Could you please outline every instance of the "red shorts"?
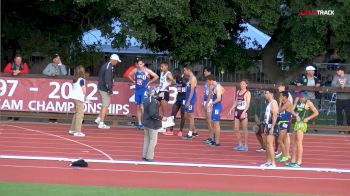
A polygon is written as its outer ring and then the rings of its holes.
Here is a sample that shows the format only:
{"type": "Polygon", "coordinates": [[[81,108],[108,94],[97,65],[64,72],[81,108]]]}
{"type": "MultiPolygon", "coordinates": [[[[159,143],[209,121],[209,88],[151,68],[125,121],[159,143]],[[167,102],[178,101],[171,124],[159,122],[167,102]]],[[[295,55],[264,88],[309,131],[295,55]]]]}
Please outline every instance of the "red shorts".
{"type": "Polygon", "coordinates": [[[235,111],[234,115],[235,119],[243,120],[247,118],[248,110],[244,115],[243,112],[245,110],[235,110],[235,111]]]}

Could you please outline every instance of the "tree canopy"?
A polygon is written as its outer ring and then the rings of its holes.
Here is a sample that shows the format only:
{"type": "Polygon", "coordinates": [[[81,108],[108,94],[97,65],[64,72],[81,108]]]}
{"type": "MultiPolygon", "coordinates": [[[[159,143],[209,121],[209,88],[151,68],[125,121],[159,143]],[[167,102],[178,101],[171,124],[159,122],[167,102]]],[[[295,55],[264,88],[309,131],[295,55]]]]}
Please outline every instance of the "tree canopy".
{"type": "Polygon", "coordinates": [[[167,51],[174,57],[183,62],[194,62],[206,58],[212,59],[215,65],[230,70],[244,69],[252,65],[243,41],[238,35],[243,30],[240,24],[249,22],[271,36],[271,40],[262,51],[264,69],[271,73],[269,77],[274,77],[279,69],[275,59],[278,51],[283,50],[284,60],[294,65],[298,65],[308,62],[328,49],[337,49],[340,58],[349,60],[350,24],[350,1],[344,0],[319,0],[315,1],[309,0],[296,1],[292,0],[261,0],[257,1],[245,0],[234,1],[228,0],[187,0],[174,0],[170,1],[160,0],[117,0],[35,0],[30,2],[23,0],[16,0],[12,1],[2,1],[2,40],[4,50],[11,48],[30,51],[51,51],[60,48],[68,55],[72,55],[71,49],[81,44],[82,33],[92,29],[100,29],[104,35],[113,39],[112,46],[119,47],[128,46],[128,38],[134,37],[142,43],[142,47],[150,48],[155,51],[167,51]],[[334,15],[330,16],[313,15],[301,16],[300,12],[304,10],[316,10],[334,10],[334,15]],[[120,26],[120,32],[113,32],[113,26],[116,22],[120,26]]]}

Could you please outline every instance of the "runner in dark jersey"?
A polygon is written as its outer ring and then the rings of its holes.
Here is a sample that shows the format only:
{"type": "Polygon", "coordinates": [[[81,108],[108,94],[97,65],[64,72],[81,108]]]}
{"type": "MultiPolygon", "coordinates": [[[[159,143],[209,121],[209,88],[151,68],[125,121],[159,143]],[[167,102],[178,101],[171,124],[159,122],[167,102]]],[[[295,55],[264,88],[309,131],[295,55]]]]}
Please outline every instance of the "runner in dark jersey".
{"type": "MultiPolygon", "coordinates": [[[[179,110],[181,115],[180,128],[178,132],[177,131],[177,136],[183,137],[183,129],[185,121],[184,108],[183,102],[185,98],[186,90],[186,85],[187,81],[185,77],[181,73],[180,69],[174,69],[174,78],[176,81],[176,85],[177,93],[176,100],[172,107],[172,111],[171,116],[177,117],[176,116],[179,110]]],[[[173,132],[173,127],[170,127],[170,131],[173,132]]]]}

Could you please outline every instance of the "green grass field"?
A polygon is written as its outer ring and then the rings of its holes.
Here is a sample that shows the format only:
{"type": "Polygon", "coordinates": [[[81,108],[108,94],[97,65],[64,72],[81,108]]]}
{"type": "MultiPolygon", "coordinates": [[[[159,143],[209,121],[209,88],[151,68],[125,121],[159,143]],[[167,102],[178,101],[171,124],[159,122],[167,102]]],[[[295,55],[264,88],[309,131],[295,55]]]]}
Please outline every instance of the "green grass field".
{"type": "MultiPolygon", "coordinates": [[[[137,188],[112,187],[96,186],[88,186],[66,185],[46,184],[24,183],[10,183],[0,182],[0,195],[3,196],[131,196],[176,196],[180,195],[187,196],[210,196],[214,195],[227,196],[263,196],[274,195],[272,194],[244,193],[240,193],[211,191],[182,190],[166,189],[159,189],[137,188]]],[[[278,195],[284,195],[286,196],[291,194],[275,194],[278,195]]]]}

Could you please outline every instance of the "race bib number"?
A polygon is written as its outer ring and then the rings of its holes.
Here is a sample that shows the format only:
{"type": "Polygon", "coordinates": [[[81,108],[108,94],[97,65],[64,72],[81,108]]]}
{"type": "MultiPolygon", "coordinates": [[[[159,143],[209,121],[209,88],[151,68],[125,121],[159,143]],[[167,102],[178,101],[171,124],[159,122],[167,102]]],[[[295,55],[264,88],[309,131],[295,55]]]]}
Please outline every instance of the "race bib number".
{"type": "Polygon", "coordinates": [[[141,79],[137,79],[136,84],[136,85],[141,86],[143,82],[143,80],[141,79]]]}
{"type": "Polygon", "coordinates": [[[288,128],[288,124],[287,123],[283,123],[282,126],[284,128],[288,128]]]}

